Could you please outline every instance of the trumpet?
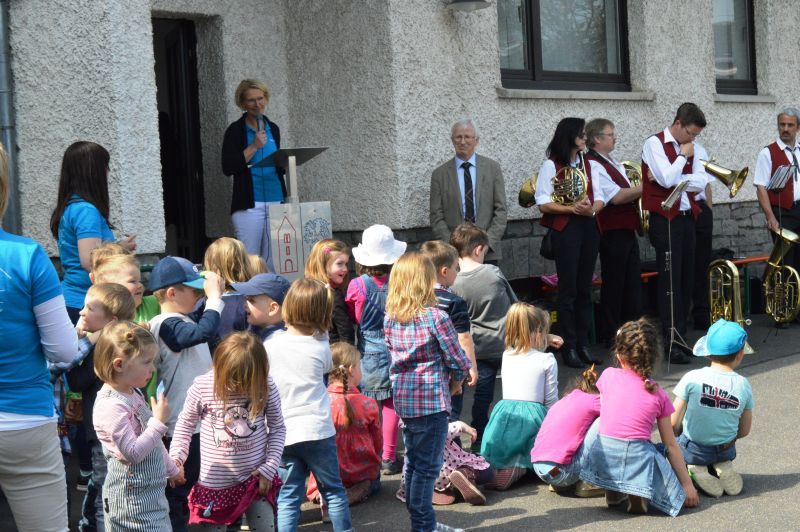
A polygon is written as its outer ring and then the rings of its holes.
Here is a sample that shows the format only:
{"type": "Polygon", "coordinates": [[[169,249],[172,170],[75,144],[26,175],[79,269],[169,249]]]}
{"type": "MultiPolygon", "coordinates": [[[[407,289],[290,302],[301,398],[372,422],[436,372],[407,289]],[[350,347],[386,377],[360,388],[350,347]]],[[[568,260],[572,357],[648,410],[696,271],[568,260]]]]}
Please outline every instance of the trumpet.
{"type": "MultiPolygon", "coordinates": [[[[585,163],[581,155],[582,169],[569,166],[563,168],[552,178],[553,192],[550,197],[552,201],[561,205],[570,206],[582,201],[588,195],[588,179],[585,170],[585,163]]],[[[535,195],[539,172],[535,172],[524,181],[518,193],[518,204],[524,208],[531,208],[535,203],[535,195]]]]}
{"type": "Polygon", "coordinates": [[[800,236],[785,228],[781,228],[772,251],[768,259],[763,282],[766,311],[777,323],[787,323],[793,321],[800,310],[800,277],[796,269],[783,263],[784,256],[791,250],[792,246],[800,242],[800,236]]]}
{"type": "Polygon", "coordinates": [[[734,198],[742,186],[749,172],[749,167],[745,167],[738,171],[728,169],[714,163],[715,159],[711,158],[710,160],[700,160],[700,162],[708,173],[715,177],[729,189],[729,197],[734,198]]]}
{"type": "MultiPolygon", "coordinates": [[[[750,324],[751,320],[743,318],[742,310],[740,281],[738,269],[730,260],[719,259],[712,262],[708,268],[710,324],[722,319],[736,322],[743,327],[750,324]]],[[[751,354],[756,351],[746,342],[744,349],[746,354],[751,354]]]]}
{"type": "MultiPolygon", "coordinates": [[[[632,161],[626,161],[621,162],[625,169],[627,177],[630,181],[632,186],[636,187],[642,185],[642,176],[641,165],[632,161]]],[[[643,209],[641,195],[637,202],[637,207],[640,223],[639,235],[642,236],[647,235],[649,228],[649,211],[643,209]]]]}

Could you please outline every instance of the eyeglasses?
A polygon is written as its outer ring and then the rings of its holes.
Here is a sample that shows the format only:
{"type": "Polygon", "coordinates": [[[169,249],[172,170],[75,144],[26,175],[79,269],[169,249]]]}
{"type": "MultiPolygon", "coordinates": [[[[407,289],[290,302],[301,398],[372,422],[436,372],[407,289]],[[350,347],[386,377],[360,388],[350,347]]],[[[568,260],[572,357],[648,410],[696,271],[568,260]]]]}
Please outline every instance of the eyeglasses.
{"type": "Polygon", "coordinates": [[[684,127],[683,129],[686,134],[691,138],[694,139],[699,138],[701,134],[701,130],[697,132],[696,133],[689,130],[688,127],[684,127]]]}
{"type": "Polygon", "coordinates": [[[616,137],[614,133],[600,133],[596,136],[607,136],[613,139],[616,139],[616,137]]]}
{"type": "Polygon", "coordinates": [[[464,141],[466,142],[471,141],[477,138],[476,136],[472,135],[458,135],[453,137],[452,136],[452,140],[456,142],[460,142],[464,141]]]}

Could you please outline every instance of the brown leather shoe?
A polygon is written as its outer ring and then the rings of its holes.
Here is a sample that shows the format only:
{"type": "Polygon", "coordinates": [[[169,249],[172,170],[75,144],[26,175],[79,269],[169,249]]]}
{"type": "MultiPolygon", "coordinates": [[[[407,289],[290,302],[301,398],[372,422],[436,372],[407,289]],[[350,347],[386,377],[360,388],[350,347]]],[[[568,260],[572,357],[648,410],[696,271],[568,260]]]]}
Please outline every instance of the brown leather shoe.
{"type": "Polygon", "coordinates": [[[470,468],[464,467],[459,467],[449,475],[449,479],[451,483],[467,502],[472,505],[484,505],[486,502],[486,497],[481,491],[475,483],[475,474],[470,468]]]}

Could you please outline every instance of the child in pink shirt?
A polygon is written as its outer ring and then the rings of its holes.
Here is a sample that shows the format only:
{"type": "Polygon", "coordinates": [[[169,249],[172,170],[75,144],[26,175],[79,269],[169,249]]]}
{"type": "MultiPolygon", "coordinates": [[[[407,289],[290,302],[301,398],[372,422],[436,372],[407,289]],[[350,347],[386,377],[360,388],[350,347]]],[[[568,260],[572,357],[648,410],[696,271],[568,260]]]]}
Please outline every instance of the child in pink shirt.
{"type": "Polygon", "coordinates": [[[609,506],[618,505],[628,499],[628,513],[647,513],[648,503],[670,516],[676,516],[683,506],[692,507],[699,505],[697,492],[689,478],[685,463],[671,426],[670,416],[674,410],[667,394],[651,377],[659,348],[659,333],[654,325],[642,318],[622,325],[615,339],[614,350],[619,368],[607,368],[596,383],[601,395],[601,411],[598,437],[589,448],[587,457],[580,474],[581,479],[607,490],[606,501],[609,506]],[[657,423],[662,444],[655,446],[650,440],[653,426],[657,423]]]}
{"type": "Polygon", "coordinates": [[[552,491],[575,485],[575,492],[578,497],[597,496],[597,490],[589,484],[579,480],[581,465],[588,450],[596,438],[599,426],[600,398],[596,384],[598,377],[593,366],[584,372],[577,382],[575,388],[552,406],[548,412],[541,426],[530,454],[534,470],[540,478],[551,486],[552,491]]]}

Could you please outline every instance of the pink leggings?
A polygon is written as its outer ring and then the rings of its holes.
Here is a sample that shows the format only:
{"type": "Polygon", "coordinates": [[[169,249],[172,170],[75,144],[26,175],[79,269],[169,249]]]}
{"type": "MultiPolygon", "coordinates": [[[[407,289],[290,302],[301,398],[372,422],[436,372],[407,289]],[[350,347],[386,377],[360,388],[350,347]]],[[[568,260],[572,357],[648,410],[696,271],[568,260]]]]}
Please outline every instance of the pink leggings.
{"type": "Polygon", "coordinates": [[[382,459],[394,461],[396,457],[397,440],[399,431],[400,419],[395,410],[394,411],[393,399],[390,397],[381,401],[382,426],[383,444],[383,450],[382,459]]]}

